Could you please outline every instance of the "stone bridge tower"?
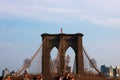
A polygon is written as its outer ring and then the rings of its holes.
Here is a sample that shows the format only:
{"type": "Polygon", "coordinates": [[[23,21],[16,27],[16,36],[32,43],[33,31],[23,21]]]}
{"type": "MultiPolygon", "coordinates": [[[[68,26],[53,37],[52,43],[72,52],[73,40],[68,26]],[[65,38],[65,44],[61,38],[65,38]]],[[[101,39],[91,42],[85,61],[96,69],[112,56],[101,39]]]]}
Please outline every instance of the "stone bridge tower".
{"type": "Polygon", "coordinates": [[[65,68],[66,70],[65,65],[65,57],[64,59],[66,51],[69,47],[72,47],[75,53],[76,65],[76,74],[84,74],[84,66],[83,55],[82,44],[82,40],[83,34],[79,33],[73,34],[66,34],[62,33],[58,34],[49,34],[45,33],[41,35],[42,37],[43,44],[42,49],[42,72],[44,79],[45,80],[51,80],[50,78],[52,75],[50,71],[50,53],[53,47],[55,47],[59,50],[60,56],[60,72],[64,72],[66,71],[65,68]]]}

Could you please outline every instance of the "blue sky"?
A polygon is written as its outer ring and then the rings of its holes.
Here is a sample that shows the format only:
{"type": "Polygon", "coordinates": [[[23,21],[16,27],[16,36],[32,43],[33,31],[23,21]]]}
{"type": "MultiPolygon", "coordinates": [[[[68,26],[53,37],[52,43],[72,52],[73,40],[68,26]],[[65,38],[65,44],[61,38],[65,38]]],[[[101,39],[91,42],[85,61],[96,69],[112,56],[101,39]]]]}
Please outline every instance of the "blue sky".
{"type": "Polygon", "coordinates": [[[113,65],[113,66],[120,65],[119,61],[120,59],[120,36],[119,38],[120,30],[120,1],[118,0],[0,0],[0,66],[0,71],[1,71],[6,67],[7,67],[11,70],[16,70],[20,68],[25,58],[31,57],[41,44],[41,34],[46,32],[47,33],[60,33],[60,28],[63,28],[63,32],[66,33],[77,33],[79,32],[84,34],[83,40],[83,44],[91,58],[95,58],[96,59],[99,66],[105,64],[108,66],[113,65]]]}

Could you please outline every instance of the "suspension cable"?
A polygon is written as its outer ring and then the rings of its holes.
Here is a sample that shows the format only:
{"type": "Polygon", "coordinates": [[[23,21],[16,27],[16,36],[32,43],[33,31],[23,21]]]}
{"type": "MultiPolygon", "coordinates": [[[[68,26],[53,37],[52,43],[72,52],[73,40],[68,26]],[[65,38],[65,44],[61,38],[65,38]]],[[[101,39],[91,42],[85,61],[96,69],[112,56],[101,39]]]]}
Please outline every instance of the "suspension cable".
{"type": "Polygon", "coordinates": [[[89,57],[87,53],[84,48],[83,46],[84,55],[85,54],[88,59],[90,63],[94,68],[100,75],[101,76],[103,77],[104,75],[98,70],[89,57]]]}
{"type": "Polygon", "coordinates": [[[17,73],[17,75],[21,75],[19,74],[24,71],[27,67],[27,66],[31,64],[31,63],[38,54],[40,50],[41,49],[43,44],[45,41],[43,39],[43,42],[34,54],[32,58],[31,58],[29,63],[24,65],[17,73]]]}

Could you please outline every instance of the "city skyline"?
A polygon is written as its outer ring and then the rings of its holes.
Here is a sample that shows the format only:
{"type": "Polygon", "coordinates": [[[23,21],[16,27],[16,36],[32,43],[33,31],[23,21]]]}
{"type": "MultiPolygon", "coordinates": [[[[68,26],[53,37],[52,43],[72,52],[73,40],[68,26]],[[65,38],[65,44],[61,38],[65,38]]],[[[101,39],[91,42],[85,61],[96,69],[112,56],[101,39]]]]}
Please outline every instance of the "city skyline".
{"type": "Polygon", "coordinates": [[[1,74],[3,69],[7,67],[10,71],[20,69],[22,65],[25,58],[31,58],[42,42],[42,39],[40,35],[43,33],[58,34],[60,33],[60,29],[62,28],[64,33],[68,34],[68,33],[72,34],[77,33],[82,33],[84,34],[83,39],[83,45],[91,58],[95,58],[97,62],[98,66],[105,65],[109,66],[113,65],[114,66],[118,66],[120,65],[119,61],[120,53],[120,36],[119,38],[120,30],[120,10],[119,12],[120,4],[119,6],[120,1],[118,0],[91,0],[93,1],[86,0],[82,1],[82,0],[51,0],[52,1],[46,0],[10,0],[12,1],[6,0],[1,0],[0,3],[0,66],[1,64],[0,68],[1,74]]]}

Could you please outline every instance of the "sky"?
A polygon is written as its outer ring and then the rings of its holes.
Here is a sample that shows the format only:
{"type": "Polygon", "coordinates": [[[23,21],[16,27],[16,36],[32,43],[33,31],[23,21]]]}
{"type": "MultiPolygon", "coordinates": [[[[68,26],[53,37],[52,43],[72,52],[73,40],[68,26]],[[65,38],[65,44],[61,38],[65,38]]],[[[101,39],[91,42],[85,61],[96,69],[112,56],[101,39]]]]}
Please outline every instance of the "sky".
{"type": "Polygon", "coordinates": [[[64,33],[69,34],[80,33],[84,34],[83,39],[83,45],[91,58],[95,58],[99,68],[101,65],[112,66],[120,66],[120,61],[119,63],[120,57],[120,36],[119,38],[120,30],[120,0],[0,0],[0,73],[2,73],[2,70],[7,67],[7,68],[11,70],[15,70],[20,69],[22,65],[25,58],[28,58],[32,56],[42,43],[42,39],[40,35],[43,33],[58,34],[60,33],[60,29],[62,28],[64,33]]]}

